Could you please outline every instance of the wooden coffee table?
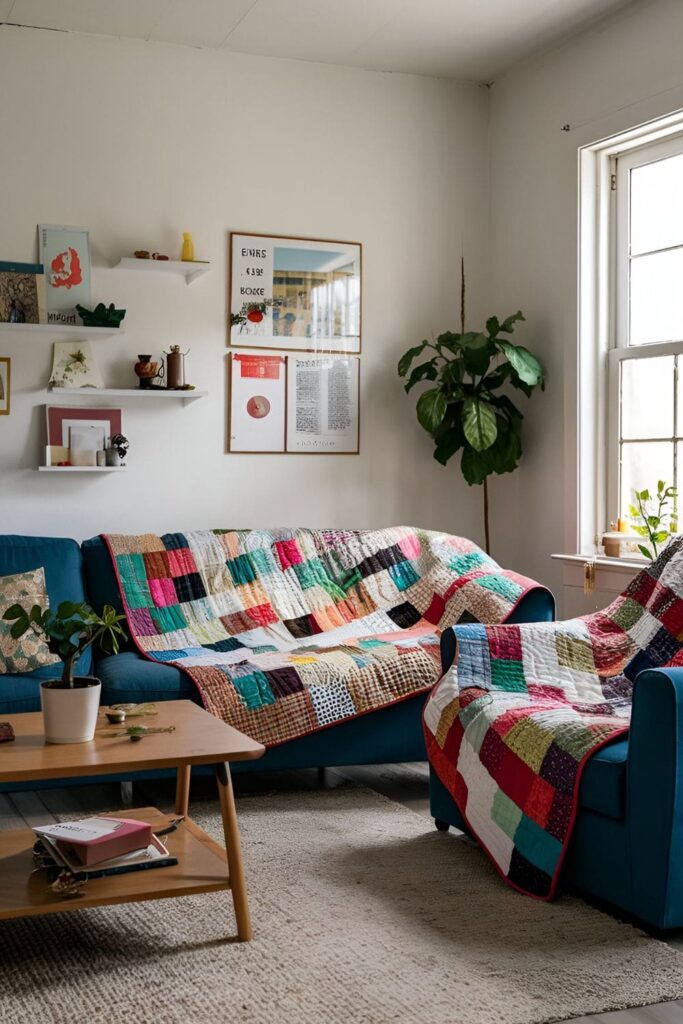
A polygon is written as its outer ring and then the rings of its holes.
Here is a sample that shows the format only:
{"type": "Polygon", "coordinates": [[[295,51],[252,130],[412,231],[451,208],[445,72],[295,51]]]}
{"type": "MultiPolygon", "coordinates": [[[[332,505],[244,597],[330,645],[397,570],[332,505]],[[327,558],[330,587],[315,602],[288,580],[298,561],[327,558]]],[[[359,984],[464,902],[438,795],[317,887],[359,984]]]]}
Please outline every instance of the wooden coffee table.
{"type": "MultiPolygon", "coordinates": [[[[178,865],[89,880],[80,896],[66,900],[50,890],[44,871],[33,871],[32,848],[36,838],[31,829],[0,832],[0,920],[111,904],[163,898],[231,889],[239,939],[248,942],[252,932],[229,762],[259,758],[266,748],[187,700],[157,703],[157,714],[129,721],[153,727],[175,726],[174,732],[149,735],[135,743],[126,736],[114,736],[126,727],[109,725],[101,709],[94,741],[80,744],[45,744],[40,712],[9,716],[17,740],[0,745],[0,783],[17,783],[127,773],[173,767],[177,768],[176,814],[186,816],[177,830],[162,839],[178,860],[178,865]],[[215,766],[225,839],[225,850],[187,817],[191,766],[208,763],[215,766]]],[[[149,821],[156,832],[172,819],[152,807],[123,812],[123,816],[149,821]]]]}

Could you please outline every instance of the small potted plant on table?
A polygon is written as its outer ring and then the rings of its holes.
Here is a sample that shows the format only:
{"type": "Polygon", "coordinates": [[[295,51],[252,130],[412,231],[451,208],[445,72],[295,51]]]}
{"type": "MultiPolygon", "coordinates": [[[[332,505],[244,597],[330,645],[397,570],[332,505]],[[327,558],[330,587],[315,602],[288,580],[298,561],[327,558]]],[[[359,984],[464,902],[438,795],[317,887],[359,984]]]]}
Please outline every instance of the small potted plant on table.
{"type": "Polygon", "coordinates": [[[41,683],[41,701],[46,741],[50,743],[74,743],[91,741],[94,735],[100,699],[101,685],[99,679],[89,676],[74,676],[74,668],[79,658],[88,647],[96,643],[110,653],[118,653],[120,639],[126,639],[126,634],[120,623],[126,618],[107,605],[99,616],[87,603],[62,602],[55,611],[35,605],[28,611],[17,603],[5,611],[3,619],[13,622],[10,633],[16,640],[31,629],[44,640],[50,652],[60,658],[63,664],[62,679],[46,680],[41,683]]]}

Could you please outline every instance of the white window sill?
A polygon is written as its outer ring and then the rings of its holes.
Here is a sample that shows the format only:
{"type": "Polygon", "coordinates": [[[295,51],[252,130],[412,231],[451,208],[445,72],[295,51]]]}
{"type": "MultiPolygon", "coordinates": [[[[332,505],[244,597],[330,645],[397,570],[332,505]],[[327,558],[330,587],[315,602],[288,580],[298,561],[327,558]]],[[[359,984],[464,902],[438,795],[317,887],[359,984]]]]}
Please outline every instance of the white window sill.
{"type": "Polygon", "coordinates": [[[560,561],[568,565],[578,564],[583,565],[587,562],[593,562],[596,566],[631,575],[643,569],[650,563],[644,558],[631,557],[618,558],[601,555],[587,555],[559,553],[550,555],[552,559],[560,561]]]}

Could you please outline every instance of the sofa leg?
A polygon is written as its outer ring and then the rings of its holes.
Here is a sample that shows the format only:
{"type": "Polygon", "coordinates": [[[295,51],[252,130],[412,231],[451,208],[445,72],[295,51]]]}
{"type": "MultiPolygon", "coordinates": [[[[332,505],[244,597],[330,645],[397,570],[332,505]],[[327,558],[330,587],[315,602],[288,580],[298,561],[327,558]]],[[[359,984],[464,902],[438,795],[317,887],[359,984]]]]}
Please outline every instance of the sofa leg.
{"type": "Polygon", "coordinates": [[[121,802],[126,806],[131,806],[133,802],[133,781],[121,781],[120,786],[121,802]]]}
{"type": "Polygon", "coordinates": [[[326,789],[326,768],[323,766],[319,766],[317,769],[317,778],[318,784],[321,789],[326,789]]]}
{"type": "Polygon", "coordinates": [[[449,831],[450,826],[448,822],[438,818],[435,818],[435,825],[437,829],[442,832],[446,832],[449,831]]]}

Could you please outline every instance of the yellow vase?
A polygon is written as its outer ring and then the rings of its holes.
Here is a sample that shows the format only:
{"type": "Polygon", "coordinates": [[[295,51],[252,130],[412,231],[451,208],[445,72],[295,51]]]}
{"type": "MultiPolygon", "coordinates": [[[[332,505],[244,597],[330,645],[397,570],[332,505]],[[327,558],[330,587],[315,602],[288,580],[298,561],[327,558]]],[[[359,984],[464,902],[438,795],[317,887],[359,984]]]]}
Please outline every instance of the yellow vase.
{"type": "Polygon", "coordinates": [[[191,233],[189,232],[183,232],[183,240],[181,256],[181,261],[188,261],[192,262],[195,258],[194,253],[194,245],[191,233]]]}

